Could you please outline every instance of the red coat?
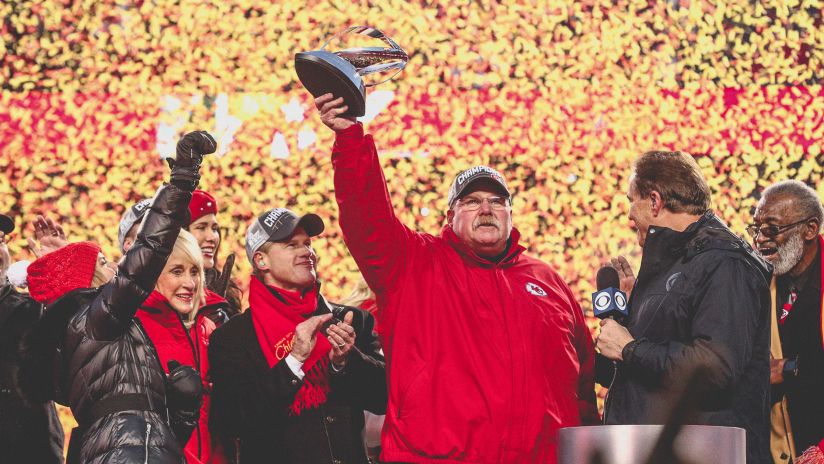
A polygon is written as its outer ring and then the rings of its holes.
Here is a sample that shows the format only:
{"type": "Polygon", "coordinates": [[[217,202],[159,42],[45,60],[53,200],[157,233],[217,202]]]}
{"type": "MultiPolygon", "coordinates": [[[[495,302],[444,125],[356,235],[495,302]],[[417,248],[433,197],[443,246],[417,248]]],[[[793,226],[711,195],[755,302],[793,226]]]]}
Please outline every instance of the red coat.
{"type": "Polygon", "coordinates": [[[175,360],[183,364],[195,367],[199,372],[203,380],[204,394],[198,425],[184,449],[188,464],[198,464],[219,461],[212,456],[212,445],[208,427],[208,416],[210,404],[211,383],[208,378],[209,370],[207,351],[210,337],[215,328],[215,323],[203,315],[203,309],[214,305],[225,304],[225,299],[207,289],[207,304],[199,311],[193,326],[187,331],[179,314],[169,305],[168,300],[155,290],[138,310],[136,315],[155,348],[164,371],[168,374],[168,360],[175,360]]]}
{"type": "Polygon", "coordinates": [[[378,299],[380,332],[387,361],[389,403],[382,438],[382,460],[393,462],[483,463],[556,462],[557,429],[597,421],[594,392],[594,347],[580,307],[567,285],[548,265],[523,253],[519,232],[513,228],[508,256],[496,264],[476,256],[446,225],[439,236],[413,232],[395,217],[372,137],[363,135],[362,125],[337,133],[333,156],[336,194],[344,238],[362,273],[378,299]]]}

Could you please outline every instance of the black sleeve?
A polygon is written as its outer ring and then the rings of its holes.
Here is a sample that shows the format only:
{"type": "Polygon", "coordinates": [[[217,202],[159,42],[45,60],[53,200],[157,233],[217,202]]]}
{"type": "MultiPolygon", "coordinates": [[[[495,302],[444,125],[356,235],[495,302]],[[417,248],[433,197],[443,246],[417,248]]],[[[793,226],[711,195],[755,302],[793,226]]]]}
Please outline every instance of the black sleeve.
{"type": "Polygon", "coordinates": [[[90,307],[85,329],[88,336],[96,340],[111,340],[119,337],[127,330],[136,311],[153,289],[170,255],[181,228],[189,219],[188,205],[192,194],[173,185],[165,185],[159,189],[139,230],[136,241],[118,268],[118,274],[112,281],[105,285],[101,293],[92,303],[90,307]]]}
{"type": "MultiPolygon", "coordinates": [[[[51,377],[47,374],[51,372],[51,350],[47,348],[40,350],[38,345],[40,332],[36,326],[42,312],[42,305],[27,296],[20,295],[9,287],[0,287],[0,292],[7,291],[7,295],[0,302],[0,320],[0,361],[12,385],[2,385],[5,387],[14,386],[20,396],[31,402],[38,403],[53,398],[53,386],[51,377]],[[45,362],[50,367],[39,369],[45,362]]],[[[56,338],[62,334],[55,334],[56,338]]]]}
{"type": "Polygon", "coordinates": [[[634,369],[639,369],[650,379],[663,381],[674,380],[676,374],[681,375],[693,368],[702,368],[706,374],[703,386],[709,392],[723,391],[740,379],[745,367],[752,358],[757,332],[761,324],[766,321],[769,310],[769,297],[764,278],[744,260],[730,257],[722,259],[713,269],[708,269],[703,285],[699,287],[694,298],[691,332],[691,340],[685,343],[673,340],[658,342],[640,339],[629,359],[623,362],[634,369]]]}
{"type": "Polygon", "coordinates": [[[616,364],[611,360],[596,352],[595,361],[595,382],[606,388],[609,388],[615,376],[616,370],[616,364]]]}
{"type": "MultiPolygon", "coordinates": [[[[231,321],[214,332],[211,338],[208,352],[212,389],[210,419],[210,430],[220,437],[225,446],[232,443],[237,438],[245,425],[275,421],[286,417],[288,408],[303,383],[289,368],[284,357],[263,375],[249,359],[247,353],[235,338],[225,331],[234,322],[231,321]]],[[[236,322],[244,322],[241,318],[236,322]]]]}
{"type": "Polygon", "coordinates": [[[178,443],[181,447],[185,447],[196,427],[199,420],[200,411],[199,410],[194,414],[189,415],[176,412],[170,411],[169,416],[170,427],[177,439],[178,443]]]}
{"type": "Polygon", "coordinates": [[[344,399],[352,406],[361,409],[367,410],[375,414],[385,414],[388,398],[388,394],[386,382],[385,363],[377,336],[374,331],[375,321],[371,314],[362,310],[354,309],[353,325],[356,332],[355,348],[350,352],[345,368],[340,372],[331,371],[330,384],[335,394],[344,399]]]}

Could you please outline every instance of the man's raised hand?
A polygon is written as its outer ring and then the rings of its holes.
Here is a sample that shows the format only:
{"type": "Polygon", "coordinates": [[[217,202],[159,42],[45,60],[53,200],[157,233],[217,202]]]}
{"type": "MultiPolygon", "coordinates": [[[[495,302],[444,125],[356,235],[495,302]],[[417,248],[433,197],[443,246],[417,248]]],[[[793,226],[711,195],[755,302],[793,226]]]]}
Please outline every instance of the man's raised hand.
{"type": "Polygon", "coordinates": [[[343,97],[335,98],[330,92],[315,99],[315,107],[319,110],[322,123],[334,131],[341,131],[347,129],[355,124],[356,119],[353,117],[341,117],[340,115],[348,110],[348,106],[344,105],[343,97]]]}

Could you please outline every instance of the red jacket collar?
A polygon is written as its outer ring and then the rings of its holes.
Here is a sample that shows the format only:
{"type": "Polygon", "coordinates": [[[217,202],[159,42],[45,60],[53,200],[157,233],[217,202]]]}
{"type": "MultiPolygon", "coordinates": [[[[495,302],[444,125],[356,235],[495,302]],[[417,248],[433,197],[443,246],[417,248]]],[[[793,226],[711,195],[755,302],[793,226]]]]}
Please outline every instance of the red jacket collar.
{"type": "MultiPolygon", "coordinates": [[[[157,290],[153,290],[149,296],[139,308],[144,311],[157,320],[176,320],[179,316],[175,309],[171,305],[167,298],[160,294],[157,290]]],[[[195,315],[196,321],[201,319],[202,313],[202,309],[207,307],[209,300],[207,294],[207,305],[200,307],[195,315]]],[[[219,299],[219,295],[215,294],[219,299]]]]}
{"type": "Polygon", "coordinates": [[[446,224],[442,229],[441,236],[449,245],[465,258],[483,267],[508,267],[512,265],[516,262],[519,255],[525,251],[525,247],[519,245],[520,233],[517,229],[513,227],[510,236],[510,243],[508,251],[502,260],[496,263],[488,260],[478,255],[462,240],[458,237],[450,225],[446,224]]]}
{"type": "MultiPolygon", "coordinates": [[[[166,298],[156,290],[153,291],[141,306],[144,309],[159,311],[174,311],[167,298],[166,298]]],[[[218,294],[208,289],[205,290],[206,303],[200,309],[216,305],[227,304],[227,300],[218,294]]]]}
{"type": "Polygon", "coordinates": [[[167,298],[165,297],[156,290],[153,290],[149,296],[144,302],[141,306],[141,309],[154,310],[150,312],[164,312],[169,311],[174,312],[174,310],[171,306],[167,298]]]}

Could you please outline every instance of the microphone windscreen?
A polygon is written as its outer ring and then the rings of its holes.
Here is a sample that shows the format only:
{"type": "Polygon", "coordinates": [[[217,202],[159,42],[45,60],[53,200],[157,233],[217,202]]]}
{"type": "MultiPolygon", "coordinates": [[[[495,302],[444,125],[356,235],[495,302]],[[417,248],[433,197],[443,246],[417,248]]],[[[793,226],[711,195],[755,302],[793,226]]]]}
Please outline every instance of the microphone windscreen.
{"type": "Polygon", "coordinates": [[[596,277],[596,285],[598,291],[608,288],[613,288],[620,289],[620,279],[617,270],[610,266],[604,266],[598,270],[596,277]]]}

